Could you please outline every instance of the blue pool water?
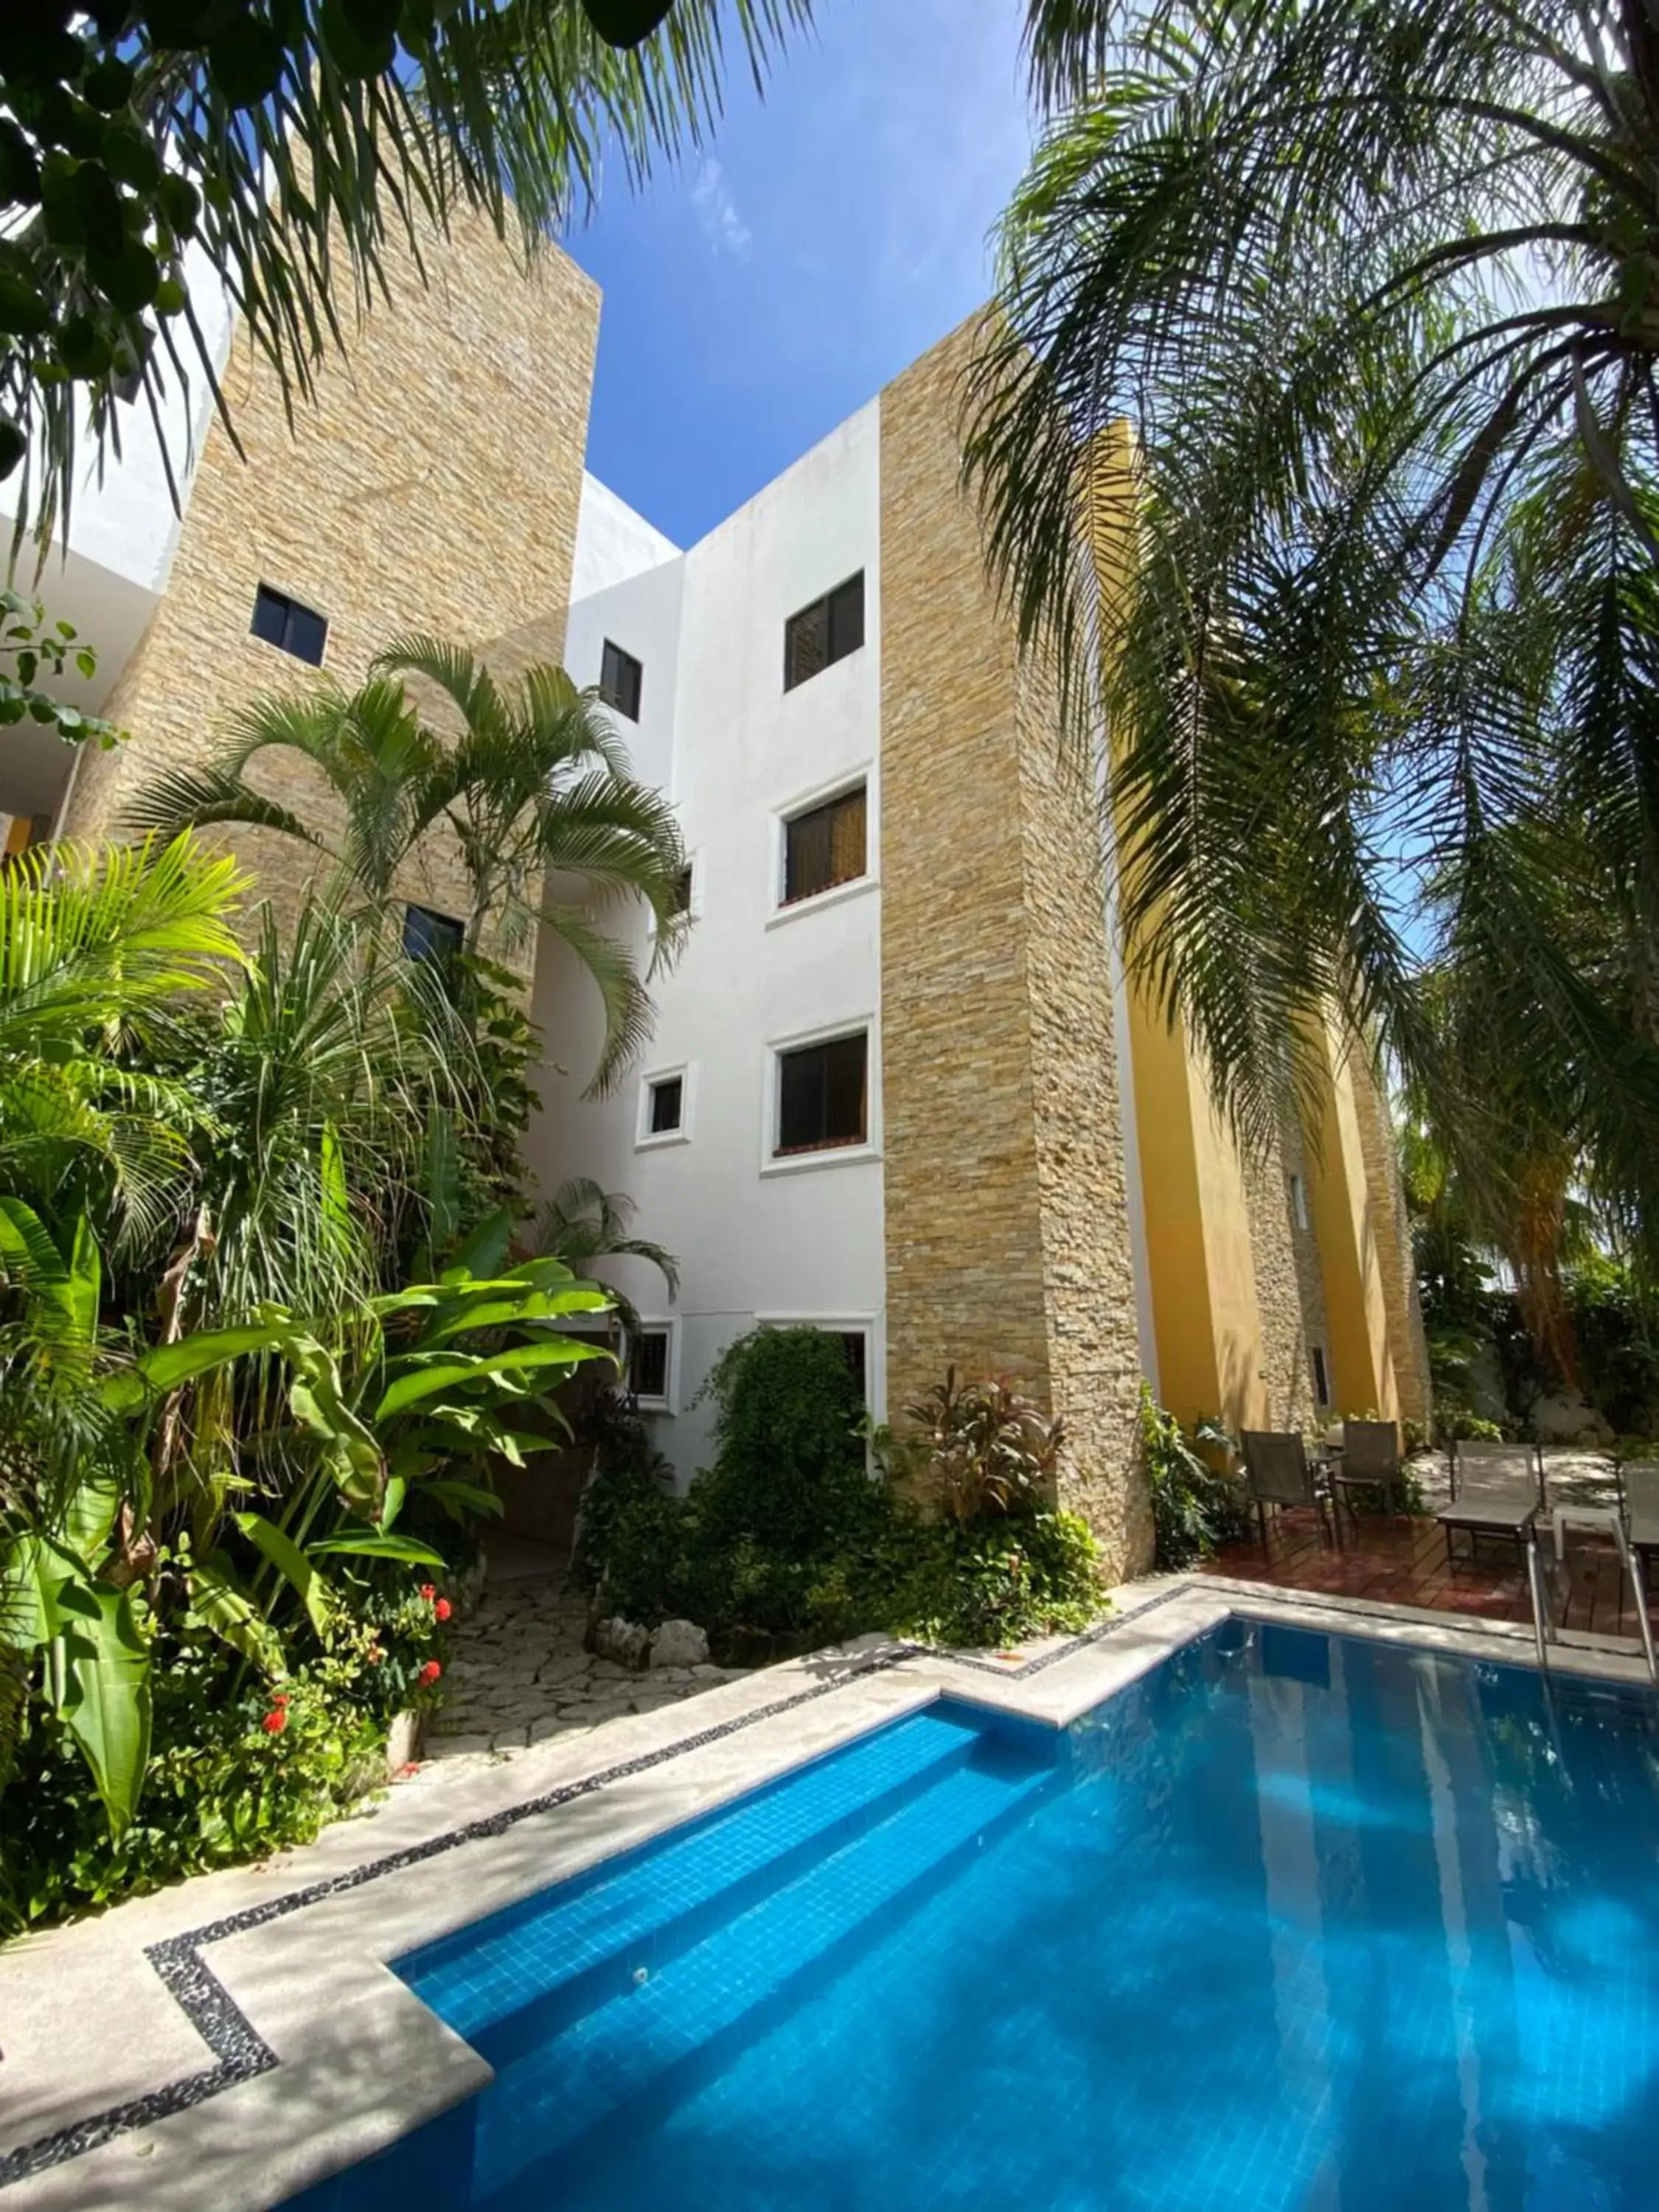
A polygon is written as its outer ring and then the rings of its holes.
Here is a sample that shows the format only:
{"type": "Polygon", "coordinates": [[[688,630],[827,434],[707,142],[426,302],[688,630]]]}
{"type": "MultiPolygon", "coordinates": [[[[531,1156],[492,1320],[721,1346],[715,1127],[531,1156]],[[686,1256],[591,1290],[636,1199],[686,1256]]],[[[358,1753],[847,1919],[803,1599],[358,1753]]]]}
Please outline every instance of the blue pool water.
{"type": "MultiPolygon", "coordinates": [[[[889,1728],[699,1824],[402,1962],[408,1983],[492,2062],[498,2078],[469,2111],[471,2172],[453,2201],[495,2212],[662,2212],[665,2206],[793,2212],[1651,2212],[1659,2201],[1659,1735],[1647,1699],[1400,1648],[1231,1622],[1060,1735],[949,1703],[889,1728]]],[[[364,2168],[341,2203],[378,2203],[364,2168]]]]}

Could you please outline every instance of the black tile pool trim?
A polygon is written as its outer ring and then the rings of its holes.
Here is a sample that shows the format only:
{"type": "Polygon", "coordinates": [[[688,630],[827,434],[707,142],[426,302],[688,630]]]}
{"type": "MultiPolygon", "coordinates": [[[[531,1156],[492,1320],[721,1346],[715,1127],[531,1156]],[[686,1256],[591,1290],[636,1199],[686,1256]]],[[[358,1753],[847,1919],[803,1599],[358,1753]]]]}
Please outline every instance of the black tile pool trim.
{"type": "MultiPolygon", "coordinates": [[[[1199,1592],[1233,1604],[1279,1604],[1324,1613],[1358,1626],[1374,1615],[1276,1588],[1203,1577],[1184,1579],[1018,1665],[908,1643],[893,1645],[838,1675],[739,1716],[359,1866],[148,1947],[147,1958],[216,2062],[214,2065],[20,2146],[0,2158],[0,2190],[72,2160],[134,2130],[173,2117],[276,2068],[280,2063],[201,1956],[202,1949],[466,1844],[505,1834],[523,1820],[546,1813],[877,1674],[917,1658],[947,1658],[951,1664],[1010,1681],[1029,1679],[1181,1598],[1199,1592]]],[[[1500,1625],[1448,1618],[1428,1622],[1414,1617],[1400,1625],[1446,1633],[1490,1637],[1500,1625]]]]}
{"type": "Polygon", "coordinates": [[[1030,1676],[1096,1644],[1200,1586],[1184,1583],[1158,1593],[1018,1665],[942,1652],[933,1647],[908,1644],[890,1647],[836,1676],[665,1746],[361,1865],[149,1946],[145,1955],[216,2062],[213,2066],[21,2145],[0,2158],[0,2190],[72,2160],[132,2130],[171,2118],[276,2067],[280,2063],[201,1956],[204,1948],[474,1842],[500,1836],[522,1822],[664,1764],[918,1657],[940,1657],[1012,1681],[1030,1676]]]}

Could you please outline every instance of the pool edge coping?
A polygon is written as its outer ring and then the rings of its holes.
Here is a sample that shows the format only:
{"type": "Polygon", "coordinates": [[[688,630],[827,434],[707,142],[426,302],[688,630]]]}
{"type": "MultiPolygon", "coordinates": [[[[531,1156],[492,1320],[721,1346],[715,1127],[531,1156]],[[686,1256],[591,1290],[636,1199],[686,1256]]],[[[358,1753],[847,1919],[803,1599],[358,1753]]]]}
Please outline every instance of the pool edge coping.
{"type": "MultiPolygon", "coordinates": [[[[416,1942],[434,1941],[561,1879],[615,1856],[946,1694],[1061,1728],[1230,1615],[1273,1620],[1536,1668],[1531,1632],[1501,1624],[1204,1574],[1184,1573],[1125,1587],[1115,1609],[1086,1630],[1003,1659],[874,1638],[771,1668],[655,1714],[597,1730],[579,1747],[544,1747],[591,1755],[547,1789],[498,1787],[499,1804],[459,1822],[437,1791],[446,1826],[142,1945],[143,1957],[213,2063],[46,2130],[0,2154],[0,2200],[8,2212],[65,2212],[100,2204],[257,2212],[384,2149],[472,2094],[491,2077],[487,2063],[393,1975],[386,1961],[414,1948],[379,1911],[371,1920],[351,1903],[379,1881],[398,1889],[405,1923],[425,1915],[434,1924],[416,1942]],[[593,1838],[563,1840],[564,1863],[516,1866],[501,1848],[489,1880],[489,1845],[535,1838],[533,1823],[734,1743],[756,1755],[728,1762],[690,1805],[682,1787],[647,1788],[631,1823],[593,1838]],[[374,2015],[377,2077],[398,2073],[399,2097],[332,2112],[326,2124],[289,2142],[305,2087],[332,2094],[357,2030],[374,2015]],[[416,1889],[395,1879],[447,1862],[472,1844],[486,1848],[452,1864],[474,1881],[416,1889]],[[660,1737],[625,1759],[590,1756],[623,1730],[660,1737]],[[821,1741],[803,1750],[797,1720],[814,1707],[821,1741]],[[750,1703],[756,1684],[785,1691],[750,1703]],[[725,1717],[685,1726],[718,1705],[725,1717]]],[[[1622,1644],[1577,1636],[1553,1654],[1575,1676],[1645,1682],[1622,1644]]],[[[95,1953],[99,1933],[118,1943],[141,1909],[183,1905],[197,1887],[188,1882],[60,1932],[95,1953]]],[[[526,1753],[511,1762],[530,1784],[549,1764],[526,1753]]],[[[322,1839],[283,1863],[285,1874],[324,1855],[322,1839]]]]}

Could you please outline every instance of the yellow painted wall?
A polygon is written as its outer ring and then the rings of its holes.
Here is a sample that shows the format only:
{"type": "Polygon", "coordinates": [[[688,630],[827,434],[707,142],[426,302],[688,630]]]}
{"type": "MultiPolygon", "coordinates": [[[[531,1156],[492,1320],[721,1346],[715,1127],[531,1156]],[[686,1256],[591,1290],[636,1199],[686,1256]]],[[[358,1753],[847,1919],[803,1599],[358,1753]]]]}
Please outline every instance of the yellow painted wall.
{"type": "Polygon", "coordinates": [[[1329,1023],[1319,1042],[1321,1079],[1316,1128],[1311,1129],[1307,1164],[1313,1220],[1321,1253],[1333,1397],[1337,1413],[1375,1413],[1383,1419],[1398,1419],[1401,1413],[1375,1209],[1378,1200],[1368,1181],[1353,1083],[1342,1042],[1329,1023]]]}

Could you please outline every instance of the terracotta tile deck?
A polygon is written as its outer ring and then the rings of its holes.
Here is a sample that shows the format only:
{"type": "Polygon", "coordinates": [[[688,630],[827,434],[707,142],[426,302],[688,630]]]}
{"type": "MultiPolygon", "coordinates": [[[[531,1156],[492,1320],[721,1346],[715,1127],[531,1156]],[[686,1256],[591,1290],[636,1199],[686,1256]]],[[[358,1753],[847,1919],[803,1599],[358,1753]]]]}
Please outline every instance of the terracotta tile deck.
{"type": "MultiPolygon", "coordinates": [[[[1294,1589],[1344,1595],[1528,1624],[1531,1618],[1523,1566],[1511,1544],[1483,1537],[1471,1559],[1468,1535],[1458,1531],[1455,1559],[1449,1560],[1445,1534],[1432,1516],[1341,1515],[1340,1544],[1334,1544],[1312,1510],[1293,1510],[1270,1517],[1266,1549],[1257,1540],[1229,1547],[1206,1564],[1206,1571],[1294,1589]]],[[[1638,1629],[1614,1547],[1587,1534],[1571,1534],[1566,1562],[1552,1566],[1547,1522],[1542,1527],[1547,1586],[1558,1626],[1589,1632],[1636,1637],[1638,1629]]]]}

